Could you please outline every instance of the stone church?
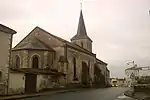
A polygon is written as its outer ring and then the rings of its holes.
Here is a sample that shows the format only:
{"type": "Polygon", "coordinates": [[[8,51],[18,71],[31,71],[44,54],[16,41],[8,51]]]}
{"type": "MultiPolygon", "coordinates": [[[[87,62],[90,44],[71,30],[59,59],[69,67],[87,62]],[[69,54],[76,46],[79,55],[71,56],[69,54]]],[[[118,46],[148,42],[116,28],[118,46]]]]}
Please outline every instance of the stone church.
{"type": "Polygon", "coordinates": [[[88,37],[83,17],[82,11],[81,9],[79,20],[77,34],[73,37],[71,38],[71,42],[68,41],[54,35],[39,27],[36,27],[22,40],[12,49],[12,57],[10,69],[9,80],[9,93],[11,94],[24,93],[30,93],[37,92],[41,91],[45,89],[63,88],[82,87],[92,87],[96,81],[103,81],[99,78],[98,77],[99,73],[102,73],[104,77],[105,85],[109,84],[109,71],[107,68],[107,63],[104,62],[95,57],[97,56],[92,51],[92,40],[88,37]]]}

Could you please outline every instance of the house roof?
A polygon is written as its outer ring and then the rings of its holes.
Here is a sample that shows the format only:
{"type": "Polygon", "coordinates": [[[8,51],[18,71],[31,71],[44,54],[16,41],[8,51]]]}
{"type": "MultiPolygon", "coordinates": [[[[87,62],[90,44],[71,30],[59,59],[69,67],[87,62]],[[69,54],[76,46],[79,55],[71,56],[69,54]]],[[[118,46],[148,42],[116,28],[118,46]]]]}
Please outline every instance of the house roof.
{"type": "Polygon", "coordinates": [[[83,16],[82,11],[81,9],[80,14],[79,20],[77,33],[72,39],[71,37],[71,41],[74,40],[84,39],[88,39],[88,40],[92,41],[88,36],[86,30],[83,16]]]}
{"type": "Polygon", "coordinates": [[[17,33],[16,31],[8,27],[1,24],[0,25],[0,31],[10,34],[14,34],[17,33]]]}
{"type": "Polygon", "coordinates": [[[97,63],[108,65],[108,64],[101,60],[97,58],[96,57],[97,63]]]}
{"type": "Polygon", "coordinates": [[[52,48],[48,47],[43,43],[39,40],[35,38],[31,39],[29,41],[25,42],[21,45],[16,48],[13,48],[13,50],[21,50],[23,49],[26,50],[24,49],[29,50],[43,50],[54,51],[52,48]]]}

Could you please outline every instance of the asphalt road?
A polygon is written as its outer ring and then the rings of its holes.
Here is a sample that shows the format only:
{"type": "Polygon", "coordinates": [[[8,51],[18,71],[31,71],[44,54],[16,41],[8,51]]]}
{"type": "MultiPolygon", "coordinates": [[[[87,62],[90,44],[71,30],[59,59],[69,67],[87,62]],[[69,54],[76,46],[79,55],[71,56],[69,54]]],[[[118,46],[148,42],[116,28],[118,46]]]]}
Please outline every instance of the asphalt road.
{"type": "Polygon", "coordinates": [[[121,88],[115,87],[117,88],[108,88],[94,89],[81,91],[75,92],[61,93],[57,93],[53,95],[42,96],[38,97],[31,98],[21,99],[22,100],[116,100],[116,97],[120,95],[127,90],[129,89],[127,88],[121,88]]]}

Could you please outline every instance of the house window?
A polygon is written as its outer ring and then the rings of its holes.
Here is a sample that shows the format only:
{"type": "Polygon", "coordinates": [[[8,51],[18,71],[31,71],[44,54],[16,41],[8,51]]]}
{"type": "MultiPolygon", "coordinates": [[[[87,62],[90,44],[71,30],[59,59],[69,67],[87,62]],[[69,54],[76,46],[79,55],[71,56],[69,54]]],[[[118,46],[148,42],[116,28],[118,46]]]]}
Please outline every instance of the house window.
{"type": "Polygon", "coordinates": [[[15,66],[16,68],[20,68],[20,58],[17,54],[15,57],[15,66]]]}

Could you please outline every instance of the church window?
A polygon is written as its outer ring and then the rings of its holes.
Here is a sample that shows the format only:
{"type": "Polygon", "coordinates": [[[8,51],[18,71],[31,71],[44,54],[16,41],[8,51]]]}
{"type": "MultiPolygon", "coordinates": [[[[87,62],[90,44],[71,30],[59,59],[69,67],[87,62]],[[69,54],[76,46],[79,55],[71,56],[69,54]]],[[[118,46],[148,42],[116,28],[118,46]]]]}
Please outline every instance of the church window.
{"type": "Polygon", "coordinates": [[[83,42],[81,42],[81,47],[83,47],[83,42]]]}
{"type": "Polygon", "coordinates": [[[90,71],[90,65],[91,67],[90,61],[88,61],[88,74],[90,71]]]}
{"type": "Polygon", "coordinates": [[[2,71],[0,71],[0,81],[2,81],[2,71]]]}
{"type": "Polygon", "coordinates": [[[39,59],[37,55],[34,55],[32,58],[32,68],[39,68],[39,59]]]}
{"type": "Polygon", "coordinates": [[[76,60],[74,56],[73,61],[74,73],[74,79],[76,79],[76,60]]]}
{"type": "Polygon", "coordinates": [[[17,54],[15,57],[15,66],[16,68],[20,68],[20,58],[17,54]]]}

